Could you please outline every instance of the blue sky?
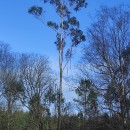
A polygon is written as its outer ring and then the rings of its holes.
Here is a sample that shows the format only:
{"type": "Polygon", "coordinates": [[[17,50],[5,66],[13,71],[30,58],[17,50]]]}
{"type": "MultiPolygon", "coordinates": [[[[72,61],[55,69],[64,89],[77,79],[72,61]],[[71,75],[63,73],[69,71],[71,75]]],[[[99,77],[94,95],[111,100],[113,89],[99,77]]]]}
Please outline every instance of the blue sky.
{"type": "MultiPolygon", "coordinates": [[[[37,5],[41,5],[43,3],[39,0],[0,0],[0,41],[3,41],[8,43],[11,45],[12,49],[18,52],[30,52],[44,54],[51,57],[52,56],[56,56],[53,54],[56,54],[56,49],[54,44],[53,44],[55,40],[55,33],[50,29],[41,23],[31,15],[29,15],[27,11],[29,7],[35,4],[37,5]]],[[[130,1],[128,0],[88,0],[88,7],[80,13],[79,17],[81,22],[81,27],[85,32],[86,28],[91,22],[89,18],[88,13],[93,14],[95,9],[97,9],[102,5],[112,6],[115,5],[124,3],[130,5],[130,1]]],[[[49,19],[52,18],[52,20],[55,20],[55,15],[51,12],[52,10],[47,5],[46,9],[48,10],[47,15],[45,19],[49,19]]]]}
{"type": "MultiPolygon", "coordinates": [[[[49,56],[51,61],[53,65],[53,69],[57,69],[58,68],[57,57],[57,53],[55,45],[53,44],[55,40],[55,33],[50,29],[41,23],[31,15],[29,14],[28,13],[28,8],[32,6],[33,5],[43,5],[42,1],[40,0],[0,0],[0,41],[3,41],[9,44],[10,44],[12,49],[17,52],[34,53],[38,53],[40,54],[49,56]]],[[[79,18],[81,23],[81,27],[85,33],[88,26],[90,25],[91,21],[89,17],[89,14],[94,14],[96,9],[98,9],[102,5],[106,5],[110,7],[120,4],[125,4],[130,5],[130,0],[88,0],[88,5],[86,9],[81,11],[77,17],[79,18]]],[[[54,10],[48,6],[45,6],[46,12],[45,20],[51,19],[53,20],[57,19],[56,15],[54,14],[54,10]]],[[[77,57],[78,55],[74,56],[77,57]]]]}

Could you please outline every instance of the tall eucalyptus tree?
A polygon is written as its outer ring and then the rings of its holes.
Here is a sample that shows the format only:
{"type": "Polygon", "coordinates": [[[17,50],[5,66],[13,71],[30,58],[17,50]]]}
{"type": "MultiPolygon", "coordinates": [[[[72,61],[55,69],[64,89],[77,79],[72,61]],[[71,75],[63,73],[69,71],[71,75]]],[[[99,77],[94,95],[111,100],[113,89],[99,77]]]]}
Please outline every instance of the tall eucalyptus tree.
{"type": "MultiPolygon", "coordinates": [[[[48,3],[55,8],[55,11],[56,13],[59,17],[59,21],[48,21],[47,24],[49,27],[53,29],[56,33],[56,39],[55,44],[56,44],[59,55],[58,54],[59,60],[59,86],[58,111],[58,122],[57,129],[60,130],[61,118],[61,104],[62,86],[63,72],[72,55],[72,48],[77,46],[80,43],[84,41],[85,41],[85,37],[83,33],[79,28],[80,25],[78,20],[77,19],[73,14],[74,11],[78,12],[79,10],[87,5],[86,0],[45,0],[42,2],[47,3],[48,3]],[[71,43],[69,50],[68,48],[66,53],[64,53],[64,52],[67,42],[69,42],[71,43]],[[63,60],[65,56],[67,60],[63,67],[63,60]],[[70,40],[68,41],[67,40],[69,36],[70,40]]],[[[41,20],[42,12],[43,14],[44,7],[33,6],[27,11],[32,14],[41,20]]]]}

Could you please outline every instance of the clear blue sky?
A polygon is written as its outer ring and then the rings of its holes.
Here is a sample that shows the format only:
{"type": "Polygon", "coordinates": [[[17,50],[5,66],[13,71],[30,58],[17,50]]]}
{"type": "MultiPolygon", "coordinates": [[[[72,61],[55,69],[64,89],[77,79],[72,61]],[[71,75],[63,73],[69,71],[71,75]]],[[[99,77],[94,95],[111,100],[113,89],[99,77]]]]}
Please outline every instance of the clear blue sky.
{"type": "MultiPolygon", "coordinates": [[[[42,4],[41,0],[0,0],[0,41],[4,41],[10,44],[13,50],[17,51],[18,52],[32,52],[37,53],[44,54],[51,57],[52,56],[57,53],[56,52],[55,45],[53,44],[55,40],[55,36],[53,31],[47,27],[43,25],[36,19],[31,15],[28,14],[28,8],[34,4],[38,5],[42,4]]],[[[88,5],[87,9],[81,12],[80,15],[81,25],[84,31],[85,30],[86,30],[87,25],[89,25],[91,21],[89,20],[88,13],[93,14],[95,9],[97,9],[102,5],[112,6],[115,5],[124,3],[130,5],[130,0],[88,0],[88,5]]],[[[55,16],[51,11],[49,15],[46,19],[51,18],[55,20],[55,16]]],[[[48,11],[51,8],[47,7],[48,11]]]]}
{"type": "MultiPolygon", "coordinates": [[[[55,45],[53,44],[55,40],[55,33],[50,29],[41,23],[31,15],[29,14],[28,13],[28,8],[32,6],[33,5],[39,5],[43,4],[41,0],[0,0],[0,41],[3,41],[11,45],[11,47],[14,51],[19,52],[32,53],[36,53],[43,54],[49,56],[52,61],[53,65],[53,68],[57,68],[57,65],[55,65],[57,61],[57,53],[55,45]]],[[[102,5],[106,5],[110,7],[120,4],[126,4],[130,5],[130,0],[88,0],[88,7],[79,14],[78,17],[80,18],[82,30],[83,29],[85,33],[86,31],[87,26],[89,26],[91,22],[88,14],[94,14],[96,8],[97,10],[102,5]]],[[[45,18],[46,20],[49,19],[55,20],[56,16],[52,10],[48,5],[44,8],[48,10],[47,15],[45,18]]]]}

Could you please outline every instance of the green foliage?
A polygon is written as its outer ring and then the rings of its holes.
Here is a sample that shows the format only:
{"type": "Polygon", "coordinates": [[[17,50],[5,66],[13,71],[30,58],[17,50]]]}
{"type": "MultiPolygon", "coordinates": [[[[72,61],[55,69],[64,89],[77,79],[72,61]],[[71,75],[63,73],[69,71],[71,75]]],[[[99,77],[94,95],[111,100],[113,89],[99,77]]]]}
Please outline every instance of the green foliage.
{"type": "Polygon", "coordinates": [[[78,103],[81,108],[81,112],[83,113],[84,117],[85,119],[87,115],[90,117],[95,117],[97,115],[98,111],[98,105],[97,101],[98,103],[97,96],[98,98],[98,93],[94,90],[95,88],[94,84],[89,80],[84,79],[86,80],[81,80],[79,84],[80,84],[75,90],[76,94],[78,95],[78,99],[74,99],[74,101],[78,103]]]}
{"type": "Polygon", "coordinates": [[[7,130],[7,115],[5,111],[1,108],[0,109],[0,129],[3,130],[7,130]]]}
{"type": "Polygon", "coordinates": [[[75,11],[79,11],[82,7],[86,7],[87,5],[87,4],[86,0],[71,0],[69,1],[71,6],[71,8],[72,6],[75,11]]]}
{"type": "Polygon", "coordinates": [[[88,91],[91,86],[91,81],[89,80],[81,80],[79,84],[81,85],[77,87],[79,88],[76,89],[76,94],[78,94],[80,96],[87,92],[88,92],[88,91]]]}
{"type": "Polygon", "coordinates": [[[29,13],[35,16],[39,16],[42,15],[43,10],[42,7],[34,6],[32,6],[28,11],[29,13]]]}
{"type": "MultiPolygon", "coordinates": [[[[15,111],[12,115],[11,121],[10,124],[10,128],[9,126],[10,129],[8,130],[27,130],[27,118],[28,114],[25,112],[18,110],[19,111],[15,111]]],[[[8,128],[8,116],[7,111],[6,111],[2,109],[0,109],[0,129],[3,130],[7,130],[8,128]]]]}
{"type": "Polygon", "coordinates": [[[21,111],[17,110],[19,111],[14,112],[13,117],[14,115],[14,119],[12,127],[14,127],[11,129],[16,130],[26,130],[27,128],[27,124],[28,126],[27,121],[28,113],[26,112],[21,111]]]}
{"type": "Polygon", "coordinates": [[[48,26],[57,30],[58,30],[59,27],[58,24],[54,23],[56,22],[48,21],[47,24],[48,26]]]}
{"type": "MultiPolygon", "coordinates": [[[[65,38],[69,36],[71,40],[72,44],[73,47],[78,45],[80,43],[86,41],[85,36],[82,31],[82,30],[79,29],[79,22],[76,18],[76,17],[72,15],[72,8],[75,11],[79,11],[79,10],[87,5],[86,0],[70,0],[67,2],[66,2],[63,0],[46,0],[42,1],[45,3],[50,3],[50,5],[54,6],[55,10],[58,15],[62,20],[60,21],[52,22],[54,21],[49,21],[48,20],[47,25],[55,31],[56,31],[56,38],[57,38],[55,42],[56,45],[58,50],[61,48],[59,48],[61,43],[63,44],[63,47],[65,47],[65,38]],[[61,36],[62,34],[62,38],[61,40],[61,36]]],[[[33,6],[27,11],[30,13],[37,17],[37,18],[41,16],[43,11],[42,7],[34,6],[33,6]]]]}

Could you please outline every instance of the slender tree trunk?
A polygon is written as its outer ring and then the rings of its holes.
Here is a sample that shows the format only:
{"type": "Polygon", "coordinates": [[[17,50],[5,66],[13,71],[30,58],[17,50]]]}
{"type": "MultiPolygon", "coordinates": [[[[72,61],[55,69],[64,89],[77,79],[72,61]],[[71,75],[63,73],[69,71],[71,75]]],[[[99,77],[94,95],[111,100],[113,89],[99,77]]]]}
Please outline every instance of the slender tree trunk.
{"type": "Polygon", "coordinates": [[[119,56],[120,67],[121,75],[121,93],[120,102],[121,114],[122,126],[122,130],[125,130],[126,124],[126,101],[125,88],[123,81],[124,81],[124,73],[123,64],[123,60],[120,53],[119,56]]]}
{"type": "Polygon", "coordinates": [[[122,92],[120,101],[121,109],[121,114],[122,126],[122,130],[125,130],[126,128],[126,103],[125,90],[123,83],[121,87],[122,87],[122,92]]]}
{"type": "Polygon", "coordinates": [[[85,100],[84,104],[85,102],[84,107],[84,130],[86,129],[86,110],[87,102],[86,91],[85,92],[85,100]]]}
{"type": "Polygon", "coordinates": [[[61,104],[62,90],[62,75],[63,77],[62,72],[62,48],[61,50],[62,46],[62,42],[60,46],[61,46],[61,47],[59,51],[59,61],[60,75],[60,82],[59,87],[58,100],[58,130],[60,130],[61,126],[61,104]]]}
{"type": "Polygon", "coordinates": [[[8,103],[8,109],[7,107],[8,111],[7,109],[8,112],[7,118],[8,117],[7,129],[10,130],[10,119],[12,114],[12,110],[11,101],[9,98],[8,103]]]}
{"type": "Polygon", "coordinates": [[[58,127],[57,122],[57,118],[58,112],[57,114],[58,106],[58,90],[56,84],[55,86],[56,100],[54,105],[55,109],[54,107],[55,111],[53,123],[53,127],[52,125],[53,130],[57,130],[57,125],[58,127]]]}
{"type": "Polygon", "coordinates": [[[39,126],[39,130],[43,130],[43,123],[44,122],[40,121],[39,126]]]}
{"type": "Polygon", "coordinates": [[[7,126],[8,130],[10,130],[10,124],[9,119],[10,117],[8,112],[8,122],[7,126]]]}
{"type": "Polygon", "coordinates": [[[57,126],[58,130],[61,130],[61,105],[62,91],[62,85],[63,71],[62,65],[63,63],[63,23],[64,19],[62,15],[62,7],[61,9],[61,17],[60,15],[61,19],[61,24],[60,37],[60,41],[59,45],[60,43],[59,48],[59,64],[60,78],[59,89],[59,93],[58,97],[59,95],[58,100],[58,128],[57,126]]]}

